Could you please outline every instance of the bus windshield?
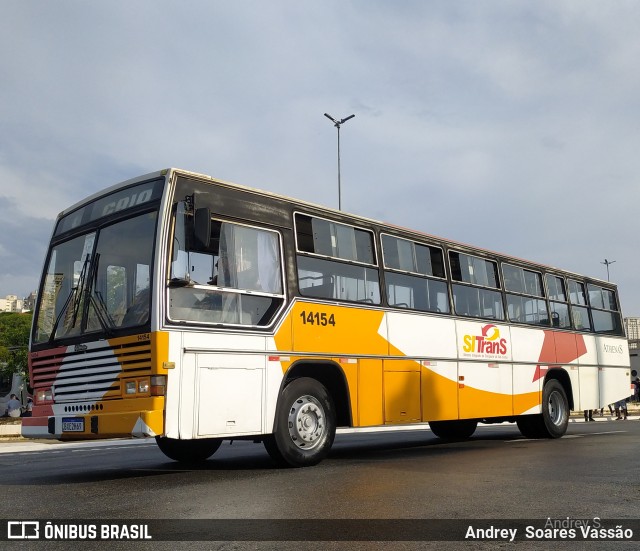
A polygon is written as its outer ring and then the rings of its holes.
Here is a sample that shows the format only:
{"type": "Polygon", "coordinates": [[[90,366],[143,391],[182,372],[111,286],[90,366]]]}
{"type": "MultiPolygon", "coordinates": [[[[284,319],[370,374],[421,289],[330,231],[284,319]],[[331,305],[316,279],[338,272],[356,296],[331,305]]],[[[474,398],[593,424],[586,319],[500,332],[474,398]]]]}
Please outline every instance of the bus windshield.
{"type": "Polygon", "coordinates": [[[157,215],[154,211],[123,220],[77,236],[55,245],[51,249],[34,325],[34,343],[44,343],[91,334],[101,333],[108,337],[122,329],[148,324],[150,316],[150,282],[157,215]]]}

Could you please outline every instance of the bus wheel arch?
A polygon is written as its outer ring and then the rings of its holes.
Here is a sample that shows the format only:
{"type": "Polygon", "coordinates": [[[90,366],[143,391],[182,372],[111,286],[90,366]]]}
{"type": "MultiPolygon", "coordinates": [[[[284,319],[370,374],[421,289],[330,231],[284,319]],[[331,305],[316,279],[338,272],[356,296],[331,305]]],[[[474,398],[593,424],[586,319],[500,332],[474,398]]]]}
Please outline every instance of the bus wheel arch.
{"type": "MultiPolygon", "coordinates": [[[[290,367],[286,374],[282,383],[279,396],[283,394],[284,388],[297,378],[306,377],[316,380],[326,388],[333,401],[335,409],[336,422],[336,426],[347,427],[352,427],[351,404],[347,381],[344,373],[340,366],[334,362],[328,361],[322,361],[310,362],[302,360],[295,363],[290,367]]],[[[274,431],[276,427],[274,424],[274,431]]]]}
{"type": "Polygon", "coordinates": [[[569,409],[572,410],[574,409],[574,399],[572,389],[571,381],[569,375],[566,370],[560,368],[550,369],[545,379],[545,386],[550,380],[554,379],[558,381],[562,386],[566,395],[568,401],[569,409]]]}

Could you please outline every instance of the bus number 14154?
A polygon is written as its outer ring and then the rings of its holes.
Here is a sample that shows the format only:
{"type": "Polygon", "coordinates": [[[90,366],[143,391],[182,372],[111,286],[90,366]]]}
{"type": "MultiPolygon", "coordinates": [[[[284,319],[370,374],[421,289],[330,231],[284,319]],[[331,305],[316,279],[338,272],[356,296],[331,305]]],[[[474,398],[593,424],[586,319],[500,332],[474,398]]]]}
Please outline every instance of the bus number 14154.
{"type": "Polygon", "coordinates": [[[325,312],[319,313],[321,312],[306,311],[302,311],[300,314],[303,324],[315,325],[322,326],[326,326],[330,325],[335,327],[336,323],[334,314],[329,315],[325,312]]]}

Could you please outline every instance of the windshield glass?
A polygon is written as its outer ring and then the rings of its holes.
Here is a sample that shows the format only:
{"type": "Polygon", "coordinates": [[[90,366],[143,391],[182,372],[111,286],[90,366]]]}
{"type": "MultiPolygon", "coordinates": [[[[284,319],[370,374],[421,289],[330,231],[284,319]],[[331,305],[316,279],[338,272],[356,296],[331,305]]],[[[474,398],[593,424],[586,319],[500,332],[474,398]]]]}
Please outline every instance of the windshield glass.
{"type": "Polygon", "coordinates": [[[151,212],[112,224],[61,243],[53,247],[45,274],[34,332],[34,343],[42,343],[97,332],[110,336],[115,331],[148,323],[150,315],[150,283],[157,213],[151,212]]]}

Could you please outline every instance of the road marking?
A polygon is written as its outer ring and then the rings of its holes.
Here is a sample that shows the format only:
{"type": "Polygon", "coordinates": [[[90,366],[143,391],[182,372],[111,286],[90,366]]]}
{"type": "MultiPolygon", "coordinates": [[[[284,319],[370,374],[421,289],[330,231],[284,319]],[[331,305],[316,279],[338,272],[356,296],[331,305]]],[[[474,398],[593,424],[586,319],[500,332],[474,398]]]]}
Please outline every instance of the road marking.
{"type": "MultiPolygon", "coordinates": [[[[71,450],[72,452],[101,451],[118,450],[124,448],[131,447],[132,443],[124,443],[119,445],[103,446],[99,447],[94,444],[90,447],[78,447],[71,450]]],[[[145,445],[153,445],[155,448],[155,442],[146,442],[143,444],[137,444],[138,447],[145,445]]]]}
{"type": "Polygon", "coordinates": [[[430,430],[430,427],[425,422],[420,424],[412,425],[386,426],[360,427],[350,428],[339,428],[336,430],[336,434],[356,434],[365,433],[388,432],[408,432],[430,430]]]}
{"type": "MultiPolygon", "coordinates": [[[[606,431],[602,432],[591,433],[573,434],[566,434],[560,438],[564,439],[581,438],[587,436],[602,435],[619,434],[629,432],[627,431],[606,431]]],[[[528,441],[549,440],[548,438],[533,439],[527,438],[519,438],[521,439],[509,440],[504,440],[505,443],[528,441]]]]}
{"type": "Polygon", "coordinates": [[[592,433],[584,433],[584,435],[600,435],[615,434],[619,434],[628,432],[629,431],[625,431],[621,430],[622,431],[608,431],[592,433]]]}
{"type": "Polygon", "coordinates": [[[37,452],[48,451],[62,452],[92,449],[94,450],[108,448],[113,448],[115,444],[118,448],[136,446],[155,446],[155,439],[141,439],[119,440],[115,441],[111,439],[103,441],[75,441],[71,442],[53,441],[46,443],[29,441],[9,442],[4,443],[0,442],[0,454],[9,453],[37,452]]]}

